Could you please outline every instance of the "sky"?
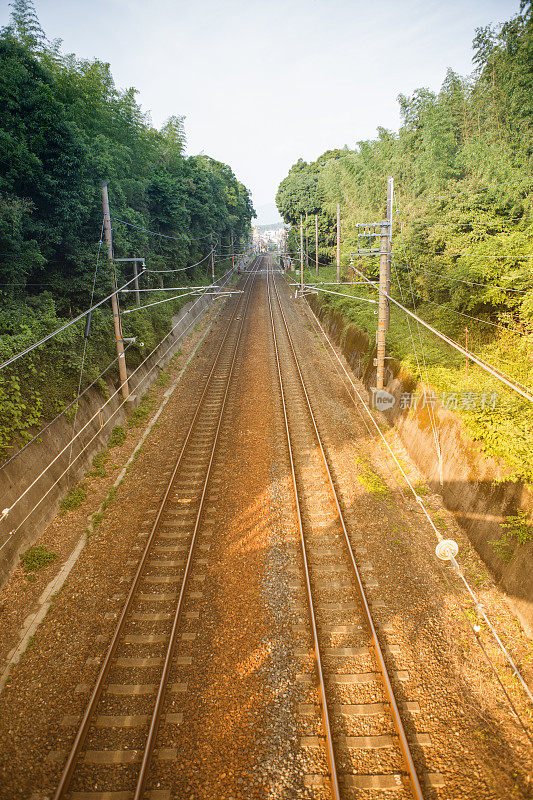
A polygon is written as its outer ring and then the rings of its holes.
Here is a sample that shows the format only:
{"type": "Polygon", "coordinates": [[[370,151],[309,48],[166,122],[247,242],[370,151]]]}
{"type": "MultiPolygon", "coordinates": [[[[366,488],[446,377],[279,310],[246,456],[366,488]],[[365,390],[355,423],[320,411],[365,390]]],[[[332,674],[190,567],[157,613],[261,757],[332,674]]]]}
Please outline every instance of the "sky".
{"type": "MultiPolygon", "coordinates": [[[[464,76],[472,71],[471,46],[476,27],[503,22],[519,11],[519,0],[280,0],[52,0],[34,0],[37,13],[48,39],[62,38],[64,52],[109,62],[117,88],[136,87],[142,109],[150,114],[153,125],[159,128],[170,115],[185,115],[188,154],[205,153],[230,165],[240,181],[250,189],[260,225],[279,220],[274,204],[277,187],[297,159],[314,160],[326,150],[375,137],[377,126],[397,130],[401,122],[396,97],[401,93],[407,95],[422,86],[438,91],[449,67],[464,76]]],[[[8,0],[0,0],[0,27],[9,22],[8,0]]]]}

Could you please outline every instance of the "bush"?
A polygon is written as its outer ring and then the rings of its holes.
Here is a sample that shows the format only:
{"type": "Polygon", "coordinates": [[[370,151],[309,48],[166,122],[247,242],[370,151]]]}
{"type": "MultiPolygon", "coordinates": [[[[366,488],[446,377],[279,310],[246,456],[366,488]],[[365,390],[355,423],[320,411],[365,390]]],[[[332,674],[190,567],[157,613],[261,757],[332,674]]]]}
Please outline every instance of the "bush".
{"type": "Polygon", "coordinates": [[[111,436],[108,443],[109,448],[119,447],[123,445],[126,439],[126,432],[124,426],[116,425],[112,430],[111,436]]]}
{"type": "Polygon", "coordinates": [[[79,508],[86,498],[86,489],[84,484],[81,483],[71,489],[64,498],[60,501],[60,510],[62,515],[79,508]]]}
{"type": "Polygon", "coordinates": [[[34,545],[19,558],[25,572],[30,573],[38,571],[47,566],[57,559],[57,555],[54,551],[48,550],[45,545],[34,545]]]}

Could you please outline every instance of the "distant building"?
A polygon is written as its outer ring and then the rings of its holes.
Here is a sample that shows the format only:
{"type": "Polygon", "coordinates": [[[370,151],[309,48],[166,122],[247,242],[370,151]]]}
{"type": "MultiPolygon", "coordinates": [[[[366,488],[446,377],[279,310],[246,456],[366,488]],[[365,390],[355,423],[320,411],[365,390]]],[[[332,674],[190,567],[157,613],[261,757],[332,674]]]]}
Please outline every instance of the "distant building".
{"type": "Polygon", "coordinates": [[[256,226],[252,226],[253,238],[254,246],[261,250],[276,250],[280,248],[284,239],[285,232],[286,230],[284,224],[273,224],[275,225],[256,226]]]}

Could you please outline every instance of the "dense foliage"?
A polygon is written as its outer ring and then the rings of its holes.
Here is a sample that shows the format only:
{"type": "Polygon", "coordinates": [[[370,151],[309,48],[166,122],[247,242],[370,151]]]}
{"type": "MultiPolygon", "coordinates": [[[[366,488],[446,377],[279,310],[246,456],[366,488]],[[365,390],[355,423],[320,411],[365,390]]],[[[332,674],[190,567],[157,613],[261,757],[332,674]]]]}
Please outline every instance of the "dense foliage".
{"type": "MultiPolygon", "coordinates": [[[[136,102],[136,90],[117,91],[107,63],[77,59],[74,55],[62,55],[60,42],[48,43],[30,0],[13,0],[10,26],[0,33],[0,362],[58,326],[90,303],[102,225],[101,180],[108,182],[116,258],[144,256],[149,270],[173,270],[199,262],[216,244],[218,252],[228,253],[232,235],[236,252],[243,249],[250,234],[250,221],[254,213],[248,190],[237,180],[230,167],[205,155],[185,156],[184,117],[173,116],[157,131],[136,102]]],[[[83,325],[78,325],[0,376],[0,452],[20,433],[49,415],[76,392],[81,360],[83,325]]],[[[129,315],[124,323],[126,336],[138,334],[145,350],[127,355],[133,366],[165,333],[179,303],[129,315]]],[[[109,310],[100,309],[94,316],[86,363],[87,381],[114,357],[109,310]]],[[[205,262],[199,269],[176,273],[149,273],[142,279],[145,288],[196,282],[205,275],[205,262]]],[[[113,278],[104,250],[99,261],[95,287],[96,300],[110,293],[113,278]]],[[[131,278],[131,263],[116,264],[118,284],[131,278]]]]}
{"type": "MultiPolygon", "coordinates": [[[[336,204],[340,201],[342,212],[342,263],[347,265],[358,244],[354,223],[382,219],[385,213],[386,175],[394,176],[396,201],[394,216],[395,259],[402,285],[408,288],[411,279],[416,300],[430,299],[454,309],[496,321],[502,313],[510,314],[516,323],[529,330],[533,309],[528,291],[532,286],[533,228],[531,221],[533,194],[533,24],[530,10],[525,10],[497,31],[489,27],[477,30],[474,42],[475,74],[465,79],[450,70],[439,93],[420,88],[411,97],[399,96],[403,124],[397,134],[379,127],[377,140],[359,142],[355,149],[330,150],[310,164],[300,160],[292,168],[278,189],[277,205],[285,221],[294,225],[302,214],[319,212],[320,228],[319,259],[331,263],[333,258],[336,204]]],[[[314,256],[314,219],[309,215],[307,224],[310,255],[314,256]]],[[[377,263],[358,259],[369,273],[376,274],[377,263]]],[[[297,248],[298,231],[294,229],[289,241],[294,252],[297,248]]]]}
{"type": "MultiPolygon", "coordinates": [[[[377,139],[326,152],[313,163],[297,161],[279,187],[276,203],[285,221],[293,226],[288,238],[289,248],[296,257],[299,241],[299,219],[302,214],[312,267],[314,260],[314,212],[319,214],[319,260],[327,265],[335,264],[336,206],[341,203],[341,249],[344,281],[351,281],[350,259],[358,245],[356,223],[382,220],[386,212],[386,176],[393,175],[395,184],[392,293],[424,318],[464,344],[468,326],[468,347],[533,390],[533,221],[533,21],[530,4],[524,4],[521,13],[495,31],[491,26],[477,30],[473,44],[475,71],[465,79],[450,70],[439,93],[422,88],[409,97],[399,96],[403,124],[397,133],[379,127],[377,139]]],[[[403,368],[437,392],[457,395],[497,392],[500,398],[496,409],[457,407],[474,438],[483,442],[487,451],[505,460],[513,477],[533,482],[533,424],[530,405],[470,365],[467,373],[464,358],[431,335],[409,326],[403,313],[393,309],[387,340],[388,352],[398,360],[403,368]]],[[[323,299],[366,332],[373,343],[376,326],[375,306],[323,294],[323,299]]],[[[371,277],[378,276],[378,261],[375,257],[355,256],[354,265],[371,277]]],[[[375,298],[375,293],[358,286],[343,292],[375,298]]],[[[321,268],[321,280],[335,280],[335,270],[327,266],[321,268]]],[[[361,240],[360,247],[368,247],[368,240],[361,240]]]]}

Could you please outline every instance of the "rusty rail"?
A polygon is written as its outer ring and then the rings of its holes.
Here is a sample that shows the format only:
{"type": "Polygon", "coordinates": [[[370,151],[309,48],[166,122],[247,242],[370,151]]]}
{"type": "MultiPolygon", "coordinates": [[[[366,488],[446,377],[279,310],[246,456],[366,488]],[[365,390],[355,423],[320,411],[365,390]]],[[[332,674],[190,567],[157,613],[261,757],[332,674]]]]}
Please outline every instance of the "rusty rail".
{"type": "MultiPolygon", "coordinates": [[[[187,433],[164,494],[115,629],[112,639],[102,664],[52,800],[63,800],[66,796],[82,749],[100,698],[130,610],[162,518],[173,486],[194,428],[199,416],[204,398],[210,385],[232,326],[244,304],[244,313],[241,313],[240,324],[222,403],[200,504],[190,545],[186,565],[172,627],[162,674],[139,773],[134,797],[139,799],[142,795],[150,763],[150,759],[161,713],[168,673],[175,644],[176,634],[180,616],[182,603],[204,500],[231,378],[241,338],[243,326],[251,293],[244,293],[240,296],[227,326],[199,400],[187,433]]],[[[257,262],[246,279],[245,290],[250,283],[254,272],[257,268],[257,262]]]]}
{"type": "Polygon", "coordinates": [[[305,571],[305,576],[319,682],[319,690],[322,701],[322,712],[326,737],[327,756],[331,775],[333,797],[337,800],[340,796],[335,764],[335,756],[328,710],[314,610],[300,505],[292,451],[291,438],[286,410],[286,403],[281,366],[279,358],[272,302],[271,284],[273,286],[278,306],[306,402],[307,407],[328,478],[329,485],[343,532],[364,614],[380,673],[384,689],[390,705],[390,712],[398,737],[413,795],[416,800],[424,800],[420,784],[407,739],[379,640],[349,537],[346,524],[323,443],[321,438],[287,322],[276,283],[270,269],[267,277],[269,307],[283,408],[287,440],[305,571]]]}

